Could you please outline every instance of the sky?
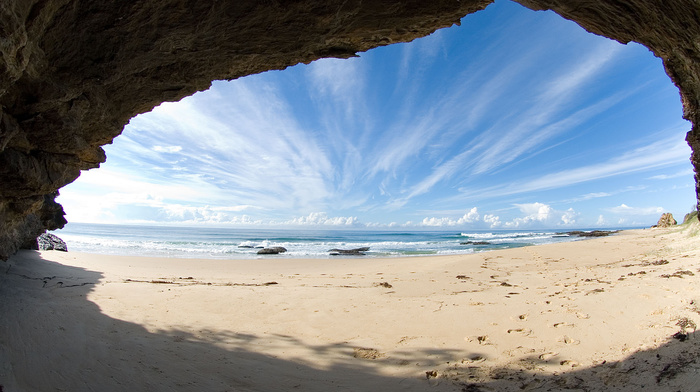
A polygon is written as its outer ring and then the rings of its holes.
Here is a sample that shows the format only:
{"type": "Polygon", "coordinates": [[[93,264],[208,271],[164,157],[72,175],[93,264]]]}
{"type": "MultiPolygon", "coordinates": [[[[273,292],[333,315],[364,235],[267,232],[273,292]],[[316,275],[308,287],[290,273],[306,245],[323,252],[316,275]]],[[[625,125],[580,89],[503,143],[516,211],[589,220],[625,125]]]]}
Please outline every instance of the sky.
{"type": "Polygon", "coordinates": [[[414,41],[374,49],[348,60],[326,59],[230,81],[215,81],[210,89],[134,117],[111,145],[105,146],[108,161],[62,189],[58,201],[63,204],[69,222],[132,224],[204,225],[307,228],[480,229],[597,228],[650,226],[666,211],[681,219],[695,204],[693,172],[689,159],[691,151],[683,139],[691,124],[683,119],[679,92],[664,72],[661,60],[640,44],[623,44],[592,34],[551,12],[535,12],[509,1],[502,0],[462,19],[462,23],[414,41]]]}

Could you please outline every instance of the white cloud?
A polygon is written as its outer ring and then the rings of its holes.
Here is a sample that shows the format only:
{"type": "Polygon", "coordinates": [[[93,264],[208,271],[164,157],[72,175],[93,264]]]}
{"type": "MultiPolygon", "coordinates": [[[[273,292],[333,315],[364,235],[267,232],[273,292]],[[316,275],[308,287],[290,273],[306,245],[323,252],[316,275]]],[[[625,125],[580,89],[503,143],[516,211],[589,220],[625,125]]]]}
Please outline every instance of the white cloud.
{"type": "Polygon", "coordinates": [[[531,151],[561,132],[574,128],[596,115],[608,109],[620,101],[629,93],[618,93],[604,99],[599,99],[597,103],[571,113],[566,113],[567,106],[573,98],[578,96],[579,89],[586,87],[586,83],[603,71],[606,64],[611,61],[620,50],[620,45],[613,41],[605,41],[589,54],[582,63],[572,69],[567,69],[560,75],[553,75],[552,79],[537,96],[529,98],[525,106],[518,108],[516,114],[495,123],[488,136],[481,141],[478,156],[474,164],[473,172],[477,174],[489,172],[513,161],[527,152],[531,151]]]}
{"type": "Polygon", "coordinates": [[[621,52],[622,47],[619,43],[612,40],[600,40],[601,44],[590,53],[587,58],[580,62],[571,69],[567,69],[560,75],[553,75],[552,79],[546,86],[541,99],[548,102],[553,102],[564,99],[569,99],[573,96],[572,92],[583,86],[598,74],[603,68],[607,64],[612,61],[617,54],[621,52]]]}
{"type": "Polygon", "coordinates": [[[682,177],[687,177],[692,180],[694,173],[692,169],[688,169],[672,174],[665,174],[652,176],[647,179],[656,180],[663,180],[682,177]]]}
{"type": "Polygon", "coordinates": [[[460,219],[461,222],[466,223],[471,223],[479,220],[480,216],[478,212],[477,207],[474,207],[469,211],[461,218],[460,219]]]}
{"type": "Polygon", "coordinates": [[[594,193],[589,193],[584,195],[577,200],[587,200],[596,198],[607,197],[611,196],[613,194],[606,192],[592,192],[594,193]]]}
{"type": "Polygon", "coordinates": [[[427,217],[423,219],[419,226],[435,227],[450,227],[464,225],[485,226],[492,229],[499,228],[548,228],[558,226],[571,226],[575,225],[580,214],[572,208],[563,211],[559,211],[544,203],[535,202],[515,205],[523,216],[517,217],[509,221],[502,221],[500,216],[493,214],[488,214],[481,215],[476,207],[471,209],[461,217],[456,219],[445,217],[440,218],[434,217],[427,217]]]}
{"type": "Polygon", "coordinates": [[[563,225],[570,226],[576,223],[576,219],[580,214],[574,211],[573,208],[570,208],[564,212],[561,216],[560,220],[563,225]]]}
{"type": "Polygon", "coordinates": [[[428,217],[424,218],[420,225],[424,226],[439,227],[445,227],[462,225],[474,223],[479,221],[480,217],[477,207],[473,207],[461,217],[457,219],[453,219],[448,217],[439,218],[433,217],[428,217]]]}
{"type": "Polygon", "coordinates": [[[603,226],[607,225],[607,221],[602,214],[601,215],[600,214],[596,223],[597,226],[603,226]]]}
{"type": "MultiPolygon", "coordinates": [[[[605,65],[614,59],[621,46],[613,41],[605,41],[588,55],[588,60],[561,74],[537,95],[523,98],[526,103],[495,123],[459,153],[437,165],[420,181],[409,188],[405,195],[393,201],[395,208],[403,207],[414,197],[428,192],[437,184],[459,173],[483,174],[500,168],[537,148],[560,133],[572,129],[617,104],[631,92],[617,93],[571,113],[565,113],[566,106],[577,94],[578,89],[586,87],[586,83],[603,71],[605,65]]],[[[430,111],[419,117],[429,121],[419,121],[418,126],[414,128],[416,113],[411,113],[413,121],[402,126],[400,136],[382,156],[374,168],[374,172],[395,168],[407,159],[435,142],[436,132],[447,133],[455,122],[462,127],[461,133],[472,128],[481,115],[468,116],[467,120],[459,121],[453,114],[463,112],[463,107],[470,107],[480,113],[488,110],[482,105],[489,105],[498,95],[491,90],[495,86],[510,83],[519,73],[523,73],[528,62],[527,56],[503,70],[472,93],[491,98],[476,102],[462,96],[464,88],[458,92],[445,94],[445,100],[435,107],[443,108],[447,107],[452,110],[430,111]],[[461,102],[458,111],[453,105],[459,96],[461,102]],[[444,111],[452,114],[445,116],[444,111]]]]}
{"type": "Polygon", "coordinates": [[[357,59],[341,59],[327,58],[312,62],[308,67],[313,82],[317,91],[323,94],[331,96],[340,101],[344,101],[349,97],[356,96],[363,80],[362,69],[362,62],[357,59]]]}
{"type": "Polygon", "coordinates": [[[565,211],[558,211],[546,204],[535,202],[536,203],[518,204],[514,205],[526,216],[514,218],[513,220],[504,223],[505,227],[512,228],[542,227],[545,228],[559,226],[570,226],[576,223],[576,219],[579,214],[571,208],[565,211]]]}
{"type": "Polygon", "coordinates": [[[308,73],[311,82],[315,89],[311,92],[320,94],[317,98],[326,111],[321,115],[326,117],[326,125],[332,126],[340,119],[336,118],[342,115],[347,120],[355,120],[359,117],[364,118],[366,109],[364,100],[362,98],[365,94],[364,86],[365,80],[364,62],[357,58],[343,59],[326,58],[315,61],[308,65],[308,73]]]}
{"type": "Polygon", "coordinates": [[[440,218],[431,217],[431,218],[425,217],[421,223],[421,225],[426,226],[442,227],[447,226],[452,226],[456,225],[456,221],[446,217],[440,218]]]}
{"type": "Polygon", "coordinates": [[[605,162],[561,171],[544,175],[533,179],[507,183],[486,188],[459,188],[463,195],[454,199],[461,199],[472,196],[478,196],[484,198],[517,194],[545,190],[560,188],[579,183],[626,174],[643,171],[670,165],[676,165],[687,160],[690,153],[688,145],[676,135],[652,143],[623,153],[605,162]]]}
{"type": "Polygon", "coordinates": [[[153,147],[153,151],[159,152],[172,153],[176,153],[182,151],[182,147],[180,146],[161,146],[157,145],[153,147]]]}
{"type": "Polygon", "coordinates": [[[313,212],[306,216],[298,217],[282,223],[285,225],[319,226],[352,226],[359,225],[358,219],[355,217],[330,217],[324,212],[313,212]]]}
{"type": "Polygon", "coordinates": [[[621,204],[620,206],[604,209],[607,211],[616,214],[620,215],[633,216],[641,216],[656,215],[664,213],[665,211],[663,207],[632,207],[625,204],[621,204]]]}
{"type": "Polygon", "coordinates": [[[540,221],[544,221],[548,220],[552,216],[553,210],[551,206],[538,202],[533,203],[523,204],[515,204],[519,209],[522,213],[526,214],[527,219],[535,220],[540,221]]]}
{"type": "Polygon", "coordinates": [[[485,214],[483,218],[483,221],[488,224],[489,224],[490,228],[497,228],[501,227],[502,223],[500,220],[500,217],[492,214],[485,214]]]}

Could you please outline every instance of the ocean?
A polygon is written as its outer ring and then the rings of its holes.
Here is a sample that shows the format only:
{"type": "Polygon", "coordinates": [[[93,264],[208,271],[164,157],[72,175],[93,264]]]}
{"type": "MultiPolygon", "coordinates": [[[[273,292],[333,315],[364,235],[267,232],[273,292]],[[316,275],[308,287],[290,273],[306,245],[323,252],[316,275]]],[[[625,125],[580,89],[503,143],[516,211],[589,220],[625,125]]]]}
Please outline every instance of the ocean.
{"type": "Polygon", "coordinates": [[[578,240],[585,238],[558,233],[554,230],[534,231],[502,230],[486,231],[464,231],[456,230],[422,231],[352,230],[270,230],[215,227],[189,227],[93,224],[81,223],[68,223],[66,228],[52,232],[65,241],[69,251],[99,254],[185,258],[228,259],[283,258],[387,257],[466,254],[493,250],[578,240]],[[362,256],[334,256],[329,253],[331,249],[352,249],[370,247],[362,256]],[[260,247],[286,247],[287,252],[277,255],[257,255],[260,247]]]}

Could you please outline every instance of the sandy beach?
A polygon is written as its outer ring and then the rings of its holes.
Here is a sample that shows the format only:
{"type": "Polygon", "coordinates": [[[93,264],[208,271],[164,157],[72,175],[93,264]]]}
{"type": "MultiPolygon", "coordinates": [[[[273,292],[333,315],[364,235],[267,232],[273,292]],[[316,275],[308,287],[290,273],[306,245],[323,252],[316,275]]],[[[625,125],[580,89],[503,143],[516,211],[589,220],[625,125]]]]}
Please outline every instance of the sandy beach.
{"type": "Polygon", "coordinates": [[[307,259],[207,260],[142,258],[56,252],[22,251],[0,266],[0,391],[358,391],[533,391],[566,390],[605,391],[700,391],[700,340],[693,329],[700,321],[700,225],[627,231],[610,237],[465,255],[379,259],[307,259]]]}

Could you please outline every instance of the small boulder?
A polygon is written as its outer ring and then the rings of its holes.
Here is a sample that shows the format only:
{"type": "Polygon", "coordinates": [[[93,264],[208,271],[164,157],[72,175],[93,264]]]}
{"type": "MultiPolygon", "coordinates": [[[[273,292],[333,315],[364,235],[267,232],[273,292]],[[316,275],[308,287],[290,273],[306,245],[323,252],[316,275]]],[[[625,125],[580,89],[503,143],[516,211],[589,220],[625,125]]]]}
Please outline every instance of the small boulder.
{"type": "Polygon", "coordinates": [[[37,237],[37,246],[38,250],[55,250],[67,252],[67,246],[65,242],[61,239],[55,235],[49,233],[45,233],[37,237]]]}

